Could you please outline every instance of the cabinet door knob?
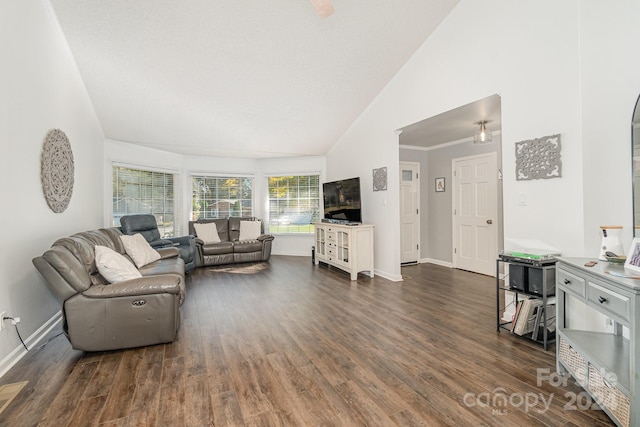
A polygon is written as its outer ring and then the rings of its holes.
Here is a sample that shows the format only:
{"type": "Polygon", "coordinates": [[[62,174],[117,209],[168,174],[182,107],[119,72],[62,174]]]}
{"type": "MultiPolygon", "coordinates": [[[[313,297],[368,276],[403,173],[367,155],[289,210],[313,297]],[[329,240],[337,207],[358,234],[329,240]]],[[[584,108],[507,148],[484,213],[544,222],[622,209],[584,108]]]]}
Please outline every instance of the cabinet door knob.
{"type": "Polygon", "coordinates": [[[598,299],[601,304],[606,302],[608,300],[602,296],[601,297],[600,295],[598,299]]]}
{"type": "Polygon", "coordinates": [[[564,279],[564,284],[566,285],[568,285],[572,282],[568,279],[564,279]]]}

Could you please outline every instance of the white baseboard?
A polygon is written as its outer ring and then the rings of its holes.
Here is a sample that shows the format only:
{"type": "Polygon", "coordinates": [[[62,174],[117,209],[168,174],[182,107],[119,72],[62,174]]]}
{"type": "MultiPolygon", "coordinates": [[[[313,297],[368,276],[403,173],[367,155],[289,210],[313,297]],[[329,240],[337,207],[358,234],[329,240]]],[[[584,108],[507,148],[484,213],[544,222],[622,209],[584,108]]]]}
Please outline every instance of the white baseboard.
{"type": "Polygon", "coordinates": [[[375,274],[375,275],[380,276],[388,280],[396,282],[403,281],[402,275],[396,275],[390,274],[386,272],[378,270],[374,270],[375,274]]]}
{"type": "Polygon", "coordinates": [[[272,250],[271,255],[291,256],[298,256],[302,257],[305,256],[311,258],[311,256],[310,252],[303,252],[305,253],[297,252],[291,252],[283,251],[285,252],[279,251],[277,252],[272,250]]]}
{"type": "MultiPolygon", "coordinates": [[[[28,348],[34,348],[36,344],[48,334],[62,319],[62,312],[58,310],[51,318],[24,341],[28,348]]],[[[26,348],[20,344],[0,362],[0,378],[5,374],[19,361],[27,354],[26,348]]]]}
{"type": "Polygon", "coordinates": [[[418,261],[421,263],[430,263],[450,268],[454,268],[453,267],[451,262],[443,261],[429,258],[425,258],[418,261]]]}

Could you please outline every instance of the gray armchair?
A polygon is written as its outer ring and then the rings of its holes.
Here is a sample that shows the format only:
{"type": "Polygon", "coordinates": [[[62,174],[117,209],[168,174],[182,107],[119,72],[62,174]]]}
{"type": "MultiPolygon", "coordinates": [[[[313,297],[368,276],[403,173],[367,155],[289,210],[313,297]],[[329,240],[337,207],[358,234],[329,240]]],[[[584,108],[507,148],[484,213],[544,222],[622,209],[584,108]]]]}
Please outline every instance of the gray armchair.
{"type": "Polygon", "coordinates": [[[169,247],[176,247],[180,253],[180,257],[184,260],[185,266],[185,272],[188,273],[196,267],[195,254],[196,249],[194,236],[189,235],[179,237],[161,238],[158,228],[155,216],[148,214],[124,215],[120,220],[122,233],[126,235],[142,234],[152,247],[157,250],[157,249],[169,247]]]}

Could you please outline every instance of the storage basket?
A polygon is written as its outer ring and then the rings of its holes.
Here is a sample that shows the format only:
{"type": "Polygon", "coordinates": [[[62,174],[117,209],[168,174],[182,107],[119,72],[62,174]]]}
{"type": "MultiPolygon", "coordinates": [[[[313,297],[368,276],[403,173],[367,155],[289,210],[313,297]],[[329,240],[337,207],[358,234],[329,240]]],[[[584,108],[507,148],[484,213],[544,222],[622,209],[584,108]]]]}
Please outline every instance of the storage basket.
{"type": "Polygon", "coordinates": [[[587,382],[587,363],[585,359],[568,344],[561,335],[559,338],[559,357],[564,365],[569,369],[582,386],[586,386],[587,382]]]}
{"type": "Polygon", "coordinates": [[[602,406],[604,406],[617,421],[623,426],[629,426],[630,418],[630,399],[614,384],[610,384],[605,378],[600,370],[595,366],[590,363],[588,367],[589,381],[589,388],[602,406]]]}

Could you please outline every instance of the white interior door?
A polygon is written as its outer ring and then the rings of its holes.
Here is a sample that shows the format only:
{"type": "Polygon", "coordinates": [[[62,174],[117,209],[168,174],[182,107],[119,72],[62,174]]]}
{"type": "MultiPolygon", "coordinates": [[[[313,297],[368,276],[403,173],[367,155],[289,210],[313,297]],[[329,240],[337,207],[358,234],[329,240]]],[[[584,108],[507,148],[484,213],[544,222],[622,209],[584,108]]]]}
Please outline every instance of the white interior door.
{"type": "Polygon", "coordinates": [[[419,163],[409,162],[400,162],[400,206],[401,228],[401,264],[418,262],[419,258],[420,233],[419,190],[419,163]]]}
{"type": "Polygon", "coordinates": [[[453,160],[453,192],[453,234],[454,242],[453,267],[494,276],[497,253],[498,226],[497,221],[498,180],[497,161],[496,152],[481,155],[462,158],[453,160]]]}

